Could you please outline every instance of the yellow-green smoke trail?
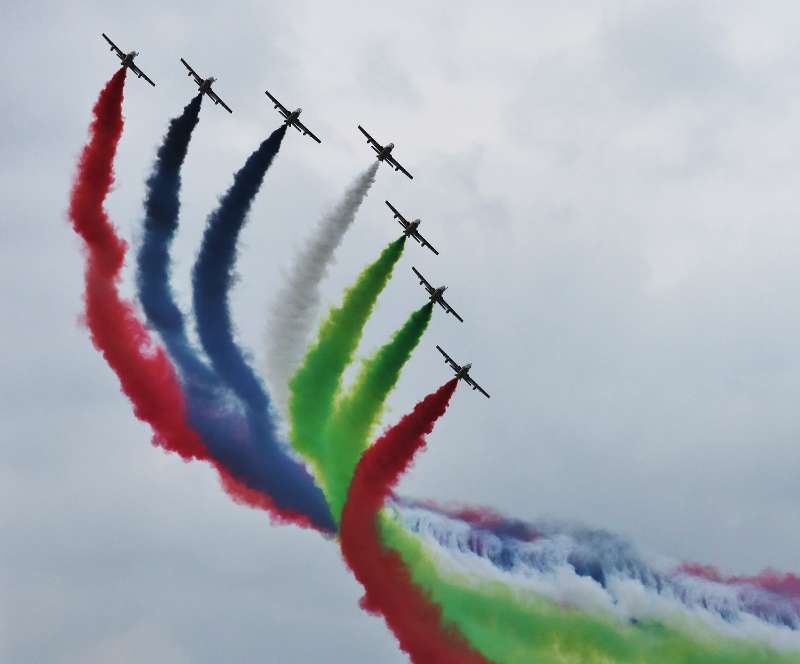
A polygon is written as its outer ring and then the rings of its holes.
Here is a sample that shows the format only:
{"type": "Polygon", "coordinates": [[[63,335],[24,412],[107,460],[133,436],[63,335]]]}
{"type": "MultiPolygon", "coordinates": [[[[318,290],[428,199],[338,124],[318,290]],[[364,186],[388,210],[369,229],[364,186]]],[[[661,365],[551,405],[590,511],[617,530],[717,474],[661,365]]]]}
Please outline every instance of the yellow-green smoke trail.
{"type": "Polygon", "coordinates": [[[290,425],[290,439],[293,446],[315,469],[320,477],[324,476],[324,430],[333,411],[336,394],[340,386],[343,372],[352,360],[364,327],[403,250],[405,237],[388,244],[377,259],[360,274],[353,286],[346,290],[341,306],[332,309],[320,328],[317,340],[306,355],[302,363],[290,381],[289,413],[290,425]]]}
{"type": "Polygon", "coordinates": [[[323,465],[323,486],[334,518],[339,521],[355,467],[368,444],[382,413],[386,398],[398,381],[402,369],[417,346],[431,319],[433,305],[429,303],[412,313],[402,327],[370,358],[362,363],[361,369],[353,385],[347,394],[339,400],[324,432],[323,465]]]}
{"type": "MultiPolygon", "coordinates": [[[[479,580],[467,574],[445,569],[435,561],[424,544],[391,518],[385,517],[380,521],[383,544],[401,555],[414,581],[443,611],[444,620],[458,629],[480,653],[499,664],[680,664],[800,664],[800,654],[779,652],[767,646],[744,640],[720,637],[687,622],[692,619],[686,615],[685,630],[654,620],[630,624],[614,617],[560,606],[549,600],[500,582],[479,580]]],[[[676,621],[681,620],[676,610],[676,621]]]]}

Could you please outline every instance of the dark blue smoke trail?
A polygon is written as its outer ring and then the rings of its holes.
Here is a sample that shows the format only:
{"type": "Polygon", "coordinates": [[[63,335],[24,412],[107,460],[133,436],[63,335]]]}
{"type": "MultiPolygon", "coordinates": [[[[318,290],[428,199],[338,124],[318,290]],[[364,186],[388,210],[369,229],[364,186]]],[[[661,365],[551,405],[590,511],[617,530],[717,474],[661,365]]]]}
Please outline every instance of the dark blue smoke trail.
{"type": "Polygon", "coordinates": [[[182,381],[191,423],[217,458],[221,446],[232,446],[235,428],[232,421],[234,403],[213,370],[200,358],[187,337],[185,319],[175,300],[170,284],[171,268],[169,250],[178,226],[181,179],[180,170],[185,159],[192,133],[198,122],[202,96],[198,94],[184,109],[181,115],[171,120],[168,130],[158,151],[152,172],[146,183],[144,238],[137,257],[137,271],[136,278],[138,294],[149,323],[157,330],[176,365],[182,381]]]}
{"type": "Polygon", "coordinates": [[[178,227],[179,205],[179,194],[181,183],[180,170],[187,153],[192,133],[198,122],[202,95],[197,95],[184,109],[182,114],[170,122],[168,130],[158,151],[152,172],[146,183],[144,234],[143,242],[137,257],[137,282],[138,294],[149,322],[160,334],[184,381],[193,384],[213,385],[215,378],[213,371],[198,358],[187,339],[183,314],[177,305],[169,284],[171,267],[169,255],[170,246],[178,227]]]}
{"type": "Polygon", "coordinates": [[[282,126],[265,140],[235,175],[233,184],[222,198],[217,208],[209,217],[198,257],[192,272],[194,310],[201,342],[217,374],[245,405],[249,435],[259,461],[259,472],[267,473],[264,479],[268,484],[269,493],[277,507],[307,515],[317,527],[334,532],[335,524],[323,495],[304,466],[290,457],[280,443],[271,417],[269,397],[263,384],[248,363],[235,339],[228,298],[233,281],[237,242],[253,200],[261,185],[265,175],[280,147],[287,127],[282,126]]]}
{"type": "Polygon", "coordinates": [[[178,227],[179,197],[181,182],[180,170],[185,159],[192,134],[199,120],[202,95],[197,95],[184,109],[181,115],[171,120],[166,134],[157,154],[152,172],[146,183],[144,238],[138,254],[136,279],[139,298],[149,322],[158,332],[177,367],[181,379],[191,425],[200,434],[213,456],[221,462],[229,455],[221,451],[238,445],[240,454],[246,441],[234,441],[236,429],[242,431],[243,425],[235,426],[235,416],[241,423],[242,417],[233,410],[234,403],[214,372],[198,355],[187,337],[184,316],[177,304],[170,285],[171,266],[169,252],[171,244],[178,227]]]}
{"type": "MultiPolygon", "coordinates": [[[[181,376],[191,425],[202,437],[213,457],[243,484],[265,496],[273,504],[280,516],[293,521],[292,516],[281,512],[273,495],[274,483],[269,465],[271,461],[248,436],[247,426],[239,404],[214,370],[203,361],[188,339],[184,315],[176,303],[170,284],[170,247],[178,227],[180,179],[180,169],[185,158],[193,130],[198,121],[201,99],[199,95],[189,103],[180,116],[172,120],[156,158],[152,173],[146,184],[144,237],[137,259],[137,283],[138,293],[149,322],[159,333],[181,376]]],[[[331,529],[323,522],[313,524],[325,530],[331,529]]],[[[313,522],[313,514],[304,515],[313,522]]]]}

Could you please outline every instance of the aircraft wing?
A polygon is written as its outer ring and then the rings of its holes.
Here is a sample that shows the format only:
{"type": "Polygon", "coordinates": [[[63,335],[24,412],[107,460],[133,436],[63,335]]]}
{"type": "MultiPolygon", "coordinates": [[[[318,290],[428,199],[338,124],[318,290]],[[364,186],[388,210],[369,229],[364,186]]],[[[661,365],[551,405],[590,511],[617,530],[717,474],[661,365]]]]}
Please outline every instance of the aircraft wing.
{"type": "Polygon", "coordinates": [[[463,323],[464,321],[458,313],[445,301],[443,297],[440,298],[440,302],[445,309],[447,313],[452,313],[459,321],[463,323]]]}
{"type": "Polygon", "coordinates": [[[220,104],[224,108],[230,113],[232,113],[232,111],[218,95],[214,91],[209,89],[207,94],[211,97],[214,102],[220,104]]]}
{"type": "Polygon", "coordinates": [[[437,350],[445,357],[445,362],[457,372],[461,370],[462,367],[455,362],[440,346],[436,345],[437,350]]]}
{"type": "Polygon", "coordinates": [[[420,284],[424,285],[428,293],[433,293],[435,289],[424,277],[416,268],[412,266],[412,270],[418,278],[420,280],[420,284]]]}
{"type": "Polygon", "coordinates": [[[309,136],[318,143],[321,144],[322,141],[301,122],[297,119],[294,124],[298,129],[302,131],[304,135],[308,135],[309,136]]]}
{"type": "Polygon", "coordinates": [[[477,390],[481,392],[485,396],[490,399],[490,395],[473,379],[469,375],[465,376],[465,381],[474,389],[472,390],[477,390]]]}
{"type": "Polygon", "coordinates": [[[198,85],[204,81],[191,67],[183,58],[180,58],[183,64],[189,71],[189,75],[193,77],[195,81],[198,85]]]}
{"type": "Polygon", "coordinates": [[[394,166],[396,171],[400,171],[406,175],[409,179],[413,179],[413,175],[410,174],[393,156],[389,155],[386,159],[390,162],[390,164],[394,166]]]}
{"type": "Polygon", "coordinates": [[[358,128],[367,139],[370,144],[376,149],[382,149],[383,147],[360,125],[358,125],[358,128]]]}
{"type": "Polygon", "coordinates": [[[124,58],[125,54],[114,43],[105,33],[101,33],[102,37],[106,40],[111,47],[111,50],[115,51],[115,52],[120,58],[124,58]]]}
{"type": "Polygon", "coordinates": [[[415,239],[420,242],[423,247],[428,247],[434,254],[438,255],[439,253],[417,230],[414,234],[415,239]]]}
{"type": "Polygon", "coordinates": [[[398,219],[400,224],[405,228],[409,227],[409,222],[403,216],[387,199],[385,202],[390,209],[393,213],[395,219],[398,219]]]}
{"type": "Polygon", "coordinates": [[[284,117],[288,117],[290,113],[288,109],[281,104],[274,96],[269,93],[269,91],[265,91],[265,93],[275,105],[275,108],[279,109],[281,113],[284,117]]]}
{"type": "Polygon", "coordinates": [[[132,63],[130,67],[133,71],[139,78],[143,78],[154,87],[156,84],[136,65],[132,63]]]}

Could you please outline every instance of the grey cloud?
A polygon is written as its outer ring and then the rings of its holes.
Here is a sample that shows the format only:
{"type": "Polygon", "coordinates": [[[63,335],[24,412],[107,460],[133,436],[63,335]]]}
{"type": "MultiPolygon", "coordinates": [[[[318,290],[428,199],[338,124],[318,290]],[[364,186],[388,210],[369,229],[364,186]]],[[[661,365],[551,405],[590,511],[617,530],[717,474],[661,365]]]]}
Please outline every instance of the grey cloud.
{"type": "MultiPolygon", "coordinates": [[[[262,515],[230,503],[210,471],[152,449],[149,430],[135,420],[114,378],[77,324],[82,284],[80,249],[64,217],[70,182],[94,96],[115,65],[98,35],[104,29],[127,48],[136,48],[158,86],[152,91],[132,81],[126,90],[126,124],[109,211],[127,239],[137,237],[143,181],[164,126],[193,92],[176,59],[181,55],[220,77],[219,91],[236,111],[231,117],[206,107],[187,161],[174,286],[188,305],[188,275],[206,215],[246,154],[278,121],[263,96],[265,86],[302,105],[325,144],[288,139],[245,228],[233,308],[240,336],[260,367],[265,308],[293,249],[371,157],[355,133],[355,123],[370,121],[398,143],[398,155],[418,177],[406,183],[382,168],[323,288],[323,303],[336,303],[341,290],[395,233],[382,204],[386,197],[419,214],[442,256],[429,258],[410,245],[366,330],[362,354],[378,346],[422,298],[409,274],[411,263],[448,283],[465,325],[437,315],[390,401],[387,425],[448,375],[432,347],[436,342],[475,364],[475,374],[494,397],[485,403],[462,389],[401,489],[412,495],[486,503],[515,515],[577,520],[628,535],[647,548],[747,573],[768,565],[791,570],[800,558],[797,482],[798,309],[795,212],[797,47],[789,43],[772,59],[733,47],[750,28],[746,3],[666,9],[647,3],[621,5],[610,15],[590,3],[555,9],[536,3],[474,4],[455,18],[422,2],[358,11],[357,3],[225,6],[190,3],[74,6],[47,2],[14,6],[0,33],[16,64],[6,70],[0,193],[4,201],[0,277],[5,297],[0,415],[7,427],[0,453],[0,635],[0,655],[11,662],[90,661],[121,653],[181,661],[403,661],[384,625],[358,608],[359,588],[345,570],[333,543],[296,530],[270,527],[262,515]],[[358,64],[371,47],[390,42],[372,66],[358,64]]],[[[763,33],[782,35],[795,6],[778,2],[759,13],[763,33]]]]}

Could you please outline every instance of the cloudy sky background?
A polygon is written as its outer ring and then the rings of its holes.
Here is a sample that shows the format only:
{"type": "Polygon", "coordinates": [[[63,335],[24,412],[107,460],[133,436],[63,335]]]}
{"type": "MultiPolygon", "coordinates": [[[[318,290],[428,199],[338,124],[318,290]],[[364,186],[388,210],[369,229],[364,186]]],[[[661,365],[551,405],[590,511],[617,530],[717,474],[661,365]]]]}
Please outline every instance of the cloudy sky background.
{"type": "Polygon", "coordinates": [[[0,658],[16,662],[404,661],[384,625],[357,608],[359,592],[332,543],[298,529],[270,527],[262,514],[232,504],[206,466],[188,465],[151,447],[149,429],[136,420],[114,377],[79,326],[83,266],[79,244],[64,217],[71,180],[97,92],[116,66],[99,33],[106,31],[159,84],[155,89],[131,78],[126,86],[126,126],[117,161],[117,187],[108,204],[113,220],[135,249],[140,232],[142,186],[166,123],[194,93],[178,59],[182,55],[203,75],[217,75],[217,90],[235,114],[206,104],[187,159],[174,285],[188,304],[189,273],[207,215],[245,157],[280,120],[262,93],[267,87],[288,106],[304,106],[303,120],[325,141],[321,146],[290,133],[256,202],[243,238],[233,307],[241,340],[261,362],[264,312],[275,284],[315,222],[371,159],[355,124],[398,144],[396,155],[415,176],[413,182],[383,169],[324,287],[327,305],[398,231],[382,201],[423,219],[423,232],[442,252],[438,258],[410,245],[366,330],[362,353],[379,345],[423,299],[409,268],[450,285],[449,299],[467,321],[463,326],[439,311],[390,401],[387,425],[448,376],[433,344],[472,362],[492,401],[461,390],[402,489],[406,495],[487,504],[518,517],[572,519],[627,535],[646,550],[750,573],[768,566],[798,572],[800,335],[796,207],[800,81],[800,7],[785,1],[756,6],[745,2],[461,3],[160,3],[146,2],[12,3],[4,9],[0,191],[4,202],[0,268],[5,303],[0,410],[5,432],[0,450],[0,658]]]}

